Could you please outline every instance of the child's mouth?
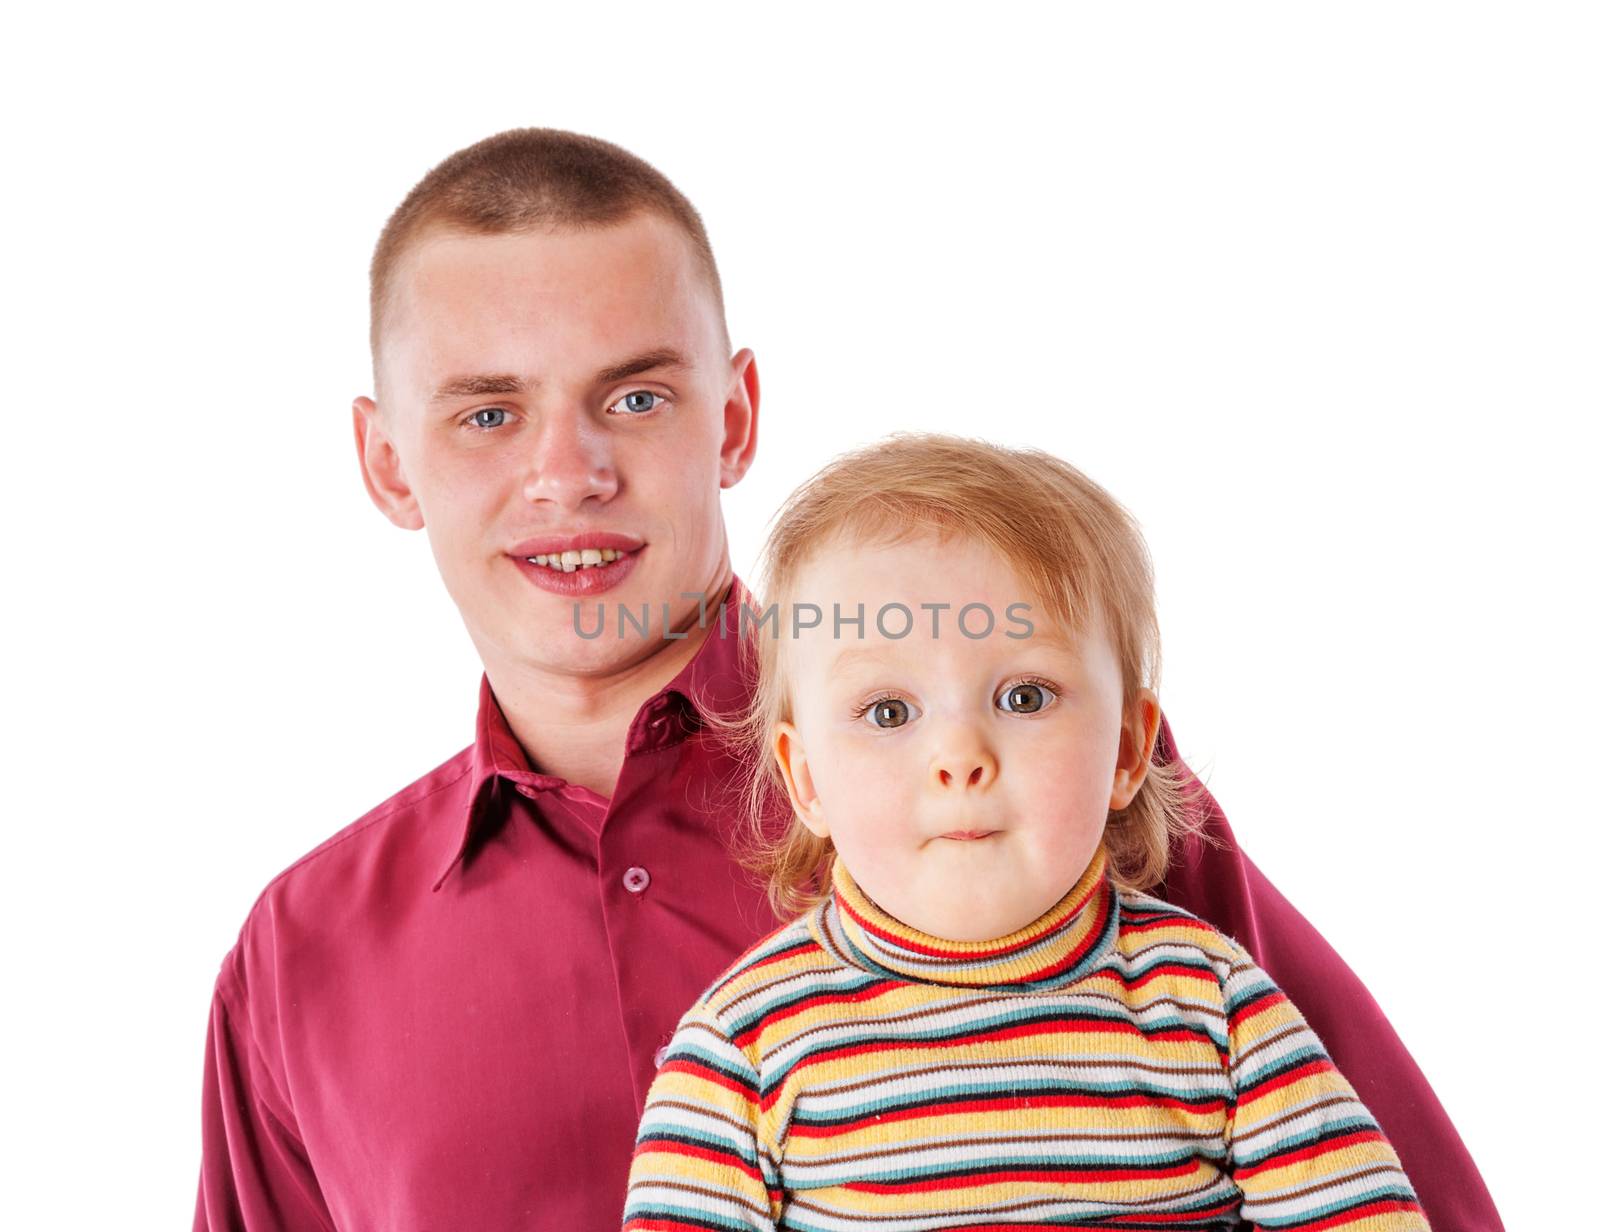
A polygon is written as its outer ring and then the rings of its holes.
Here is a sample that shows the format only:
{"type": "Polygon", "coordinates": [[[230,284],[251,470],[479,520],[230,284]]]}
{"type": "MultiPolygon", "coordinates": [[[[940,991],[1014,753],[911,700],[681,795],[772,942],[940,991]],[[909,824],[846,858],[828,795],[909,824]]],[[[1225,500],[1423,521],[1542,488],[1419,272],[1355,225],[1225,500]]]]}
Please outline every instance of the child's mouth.
{"type": "Polygon", "coordinates": [[[972,841],[985,838],[998,832],[994,830],[962,830],[944,833],[941,837],[959,841],[972,841]]]}

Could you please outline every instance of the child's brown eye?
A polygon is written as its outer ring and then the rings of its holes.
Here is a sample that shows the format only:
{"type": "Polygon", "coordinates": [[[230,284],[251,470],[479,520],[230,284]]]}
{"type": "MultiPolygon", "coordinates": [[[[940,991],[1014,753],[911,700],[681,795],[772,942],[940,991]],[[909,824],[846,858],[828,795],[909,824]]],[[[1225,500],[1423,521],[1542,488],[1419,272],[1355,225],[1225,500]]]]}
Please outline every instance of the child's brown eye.
{"type": "Polygon", "coordinates": [[[905,701],[895,698],[880,700],[870,705],[867,712],[869,720],[874,726],[885,728],[894,728],[902,725],[910,719],[909,707],[905,701]]]}
{"type": "Polygon", "coordinates": [[[1001,709],[1016,713],[1034,713],[1045,707],[1047,690],[1041,685],[1031,683],[1021,683],[1011,687],[1002,694],[1001,709]]]}

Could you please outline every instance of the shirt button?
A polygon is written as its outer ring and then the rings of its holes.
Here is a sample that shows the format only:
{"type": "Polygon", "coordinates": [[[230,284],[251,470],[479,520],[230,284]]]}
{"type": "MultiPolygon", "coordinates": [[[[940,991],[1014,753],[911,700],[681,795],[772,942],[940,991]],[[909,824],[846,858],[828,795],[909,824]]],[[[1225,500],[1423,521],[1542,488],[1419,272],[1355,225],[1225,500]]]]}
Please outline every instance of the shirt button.
{"type": "Polygon", "coordinates": [[[664,1045],[654,1053],[654,1064],[657,1069],[661,1068],[667,1058],[670,1046],[664,1045]]]}
{"type": "Polygon", "coordinates": [[[623,879],[623,885],[630,892],[636,894],[642,893],[650,884],[650,875],[644,868],[635,866],[628,869],[625,873],[623,879]]]}

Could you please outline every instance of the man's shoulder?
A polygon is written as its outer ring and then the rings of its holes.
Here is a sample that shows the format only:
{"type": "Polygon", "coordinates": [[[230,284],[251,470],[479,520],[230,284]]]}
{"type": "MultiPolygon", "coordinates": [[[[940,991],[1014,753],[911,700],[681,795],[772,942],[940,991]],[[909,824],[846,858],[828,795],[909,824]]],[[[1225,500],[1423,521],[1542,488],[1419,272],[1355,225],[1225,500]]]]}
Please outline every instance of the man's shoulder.
{"type": "Polygon", "coordinates": [[[443,849],[440,843],[427,841],[452,837],[434,832],[450,827],[437,824],[444,819],[464,825],[470,781],[472,749],[470,745],[382,802],[322,842],[274,877],[264,889],[251,914],[259,910],[264,900],[293,893],[297,888],[318,886],[327,879],[341,880],[351,873],[350,865],[366,865],[380,848],[389,856],[428,854],[409,850],[420,844],[443,849]]]}
{"type": "Polygon", "coordinates": [[[342,828],[274,876],[264,887],[247,914],[230,959],[238,960],[251,950],[269,949],[282,934],[310,928],[329,932],[362,910],[378,881],[385,882],[381,892],[413,890],[426,893],[447,864],[465,824],[472,773],[472,746],[468,746],[342,828]]]}

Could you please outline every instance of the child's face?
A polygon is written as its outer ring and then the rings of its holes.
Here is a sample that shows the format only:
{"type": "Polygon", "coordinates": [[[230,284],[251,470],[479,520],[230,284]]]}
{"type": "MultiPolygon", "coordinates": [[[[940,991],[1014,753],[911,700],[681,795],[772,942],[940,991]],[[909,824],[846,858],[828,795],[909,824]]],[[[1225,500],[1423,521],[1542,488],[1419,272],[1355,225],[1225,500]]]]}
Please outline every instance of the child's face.
{"type": "MultiPolygon", "coordinates": [[[[952,940],[989,940],[1015,931],[1042,915],[1073,887],[1097,849],[1109,808],[1125,808],[1143,779],[1157,724],[1156,700],[1146,689],[1125,724],[1120,669],[1103,629],[1070,630],[1057,621],[1003,557],[976,542],[925,538],[890,547],[832,547],[802,570],[794,601],[819,605],[824,621],[786,644],[795,721],[778,725],[772,744],[798,817],[815,833],[831,837],[841,860],[865,892],[891,915],[921,931],[952,940]],[[876,628],[878,609],[895,602],[911,609],[910,633],[895,641],[876,628]],[[995,617],[988,637],[964,637],[956,616],[966,604],[985,604],[995,617]],[[864,604],[864,637],[848,624],[834,638],[834,604],[846,618],[864,604]],[[1029,637],[1021,621],[1008,619],[1007,608],[1016,602],[1031,605],[1019,616],[1034,626],[1029,637]],[[934,633],[933,614],[924,604],[946,604],[934,633]]],[[[882,621],[891,634],[906,627],[906,614],[891,608],[882,621]]],[[[979,634],[988,622],[979,608],[970,610],[965,628],[979,634]]],[[[791,638],[791,615],[782,611],[782,637],[791,638]]]]}

